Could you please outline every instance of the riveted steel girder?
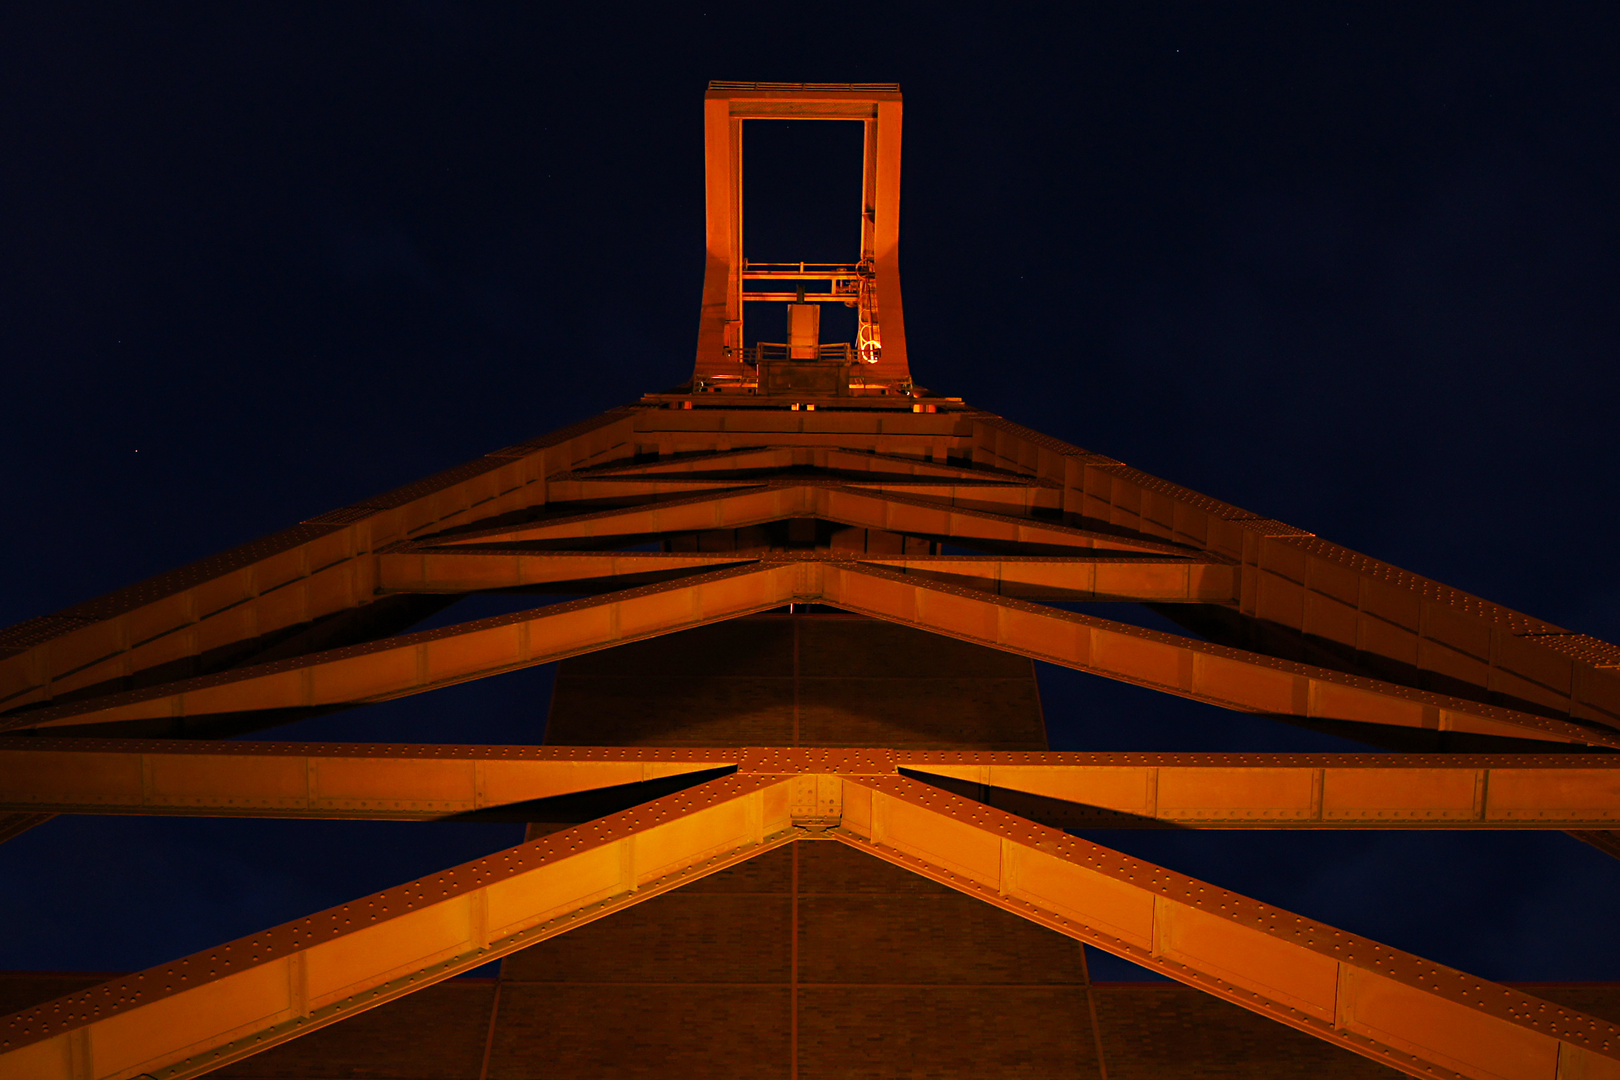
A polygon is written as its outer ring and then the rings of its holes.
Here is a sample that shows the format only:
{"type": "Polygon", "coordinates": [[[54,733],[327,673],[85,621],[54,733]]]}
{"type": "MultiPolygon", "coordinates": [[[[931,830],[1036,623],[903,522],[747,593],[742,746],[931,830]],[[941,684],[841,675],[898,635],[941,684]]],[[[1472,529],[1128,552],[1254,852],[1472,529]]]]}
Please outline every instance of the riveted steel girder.
{"type": "Polygon", "coordinates": [[[370,552],[401,540],[543,503],[546,476],[603,458],[632,453],[634,410],[623,407],[534,441],[497,451],[411,485],[317,517],[289,529],[98,598],[0,631],[0,709],[13,710],[168,663],[368,604],[375,599],[370,552]]]}
{"type": "Polygon", "coordinates": [[[522,612],[226,672],[215,675],[0,717],[0,728],[16,729],[289,708],[317,708],[381,701],[678,630],[778,607],[794,598],[795,568],[788,564],[756,564],[522,612]]]}
{"type": "Polygon", "coordinates": [[[868,564],[825,562],[820,595],[829,605],[1229,708],[1249,712],[1620,747],[1620,732],[1583,726],[1288,661],[901,574],[868,564]]]}
{"type": "Polygon", "coordinates": [[[848,777],[842,790],[842,818],[834,838],[974,897],[1283,1023],[1416,1076],[1468,1077],[1477,1080],[1563,1080],[1574,1077],[1620,1077],[1620,1026],[1433,963],[906,778],[848,777]]]}
{"type": "Polygon", "coordinates": [[[905,775],[956,787],[979,801],[1065,827],[1354,828],[1607,829],[1620,822],[1620,755],[1165,754],[880,750],[470,746],[33,738],[0,744],[0,810],[21,813],[115,813],[269,817],[433,819],[728,767],[751,773],[826,771],[905,775]]]}
{"type": "Polygon", "coordinates": [[[196,1076],[690,882],[793,839],[789,778],[753,775],[724,777],[582,826],[563,831],[249,937],[14,1014],[0,1022],[0,1080],[175,1080],[196,1076]]]}
{"type": "Polygon", "coordinates": [[[1620,823],[1620,754],[1487,755],[1433,754],[1055,754],[915,752],[901,755],[899,768],[922,781],[964,781],[972,798],[1067,829],[1172,824],[1183,828],[1502,828],[1606,829],[1620,823]]]}
{"type": "Polygon", "coordinates": [[[965,427],[975,466],[1025,472],[1062,486],[1062,511],[1078,522],[1112,526],[1235,560],[1242,566],[1243,594],[1238,611],[1261,627],[1278,627],[1388,667],[1391,676],[1437,689],[1449,686],[1558,712],[1573,718],[1620,726],[1620,647],[1571,631],[1343,547],[1307,531],[1248,511],[990,414],[974,410],[965,427]]]}

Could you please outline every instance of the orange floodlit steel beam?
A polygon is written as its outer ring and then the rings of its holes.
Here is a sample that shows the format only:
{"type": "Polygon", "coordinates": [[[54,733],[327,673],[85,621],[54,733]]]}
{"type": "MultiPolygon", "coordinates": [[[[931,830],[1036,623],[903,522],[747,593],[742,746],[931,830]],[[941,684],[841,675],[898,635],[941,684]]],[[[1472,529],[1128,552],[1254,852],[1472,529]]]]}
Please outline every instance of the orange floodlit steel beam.
{"type": "Polygon", "coordinates": [[[795,517],[814,517],[847,525],[915,535],[1057,549],[1099,549],[1190,556],[1193,551],[1170,544],[965,507],[906,495],[873,492],[835,482],[792,477],[745,489],[675,497],[643,505],[602,510],[522,524],[490,527],[431,538],[438,545],[494,544],[587,541],[750,526],[795,517]]]}
{"type": "Polygon", "coordinates": [[[630,640],[761,611],[793,601],[815,601],[1241,711],[1620,747],[1618,734],[1152,631],[839,559],[783,558],[462,625],[24,713],[0,722],[23,728],[210,714],[259,709],[334,706],[382,700],[585,652],[630,640]]]}
{"type": "Polygon", "coordinates": [[[433,531],[531,507],[544,501],[544,478],[613,455],[633,455],[635,410],[623,407],[533,441],[502,449],[402,488],[313,518],[286,530],[83,603],[0,630],[0,710],[18,708],[167,663],[367,604],[375,598],[368,554],[385,545],[433,531]]]}
{"type": "MultiPolygon", "coordinates": [[[[848,452],[931,458],[937,461],[969,460],[973,449],[971,420],[960,404],[937,398],[936,413],[894,412],[881,398],[868,399],[886,407],[859,410],[792,410],[779,407],[681,409],[672,398],[662,407],[645,407],[636,413],[633,428],[633,446],[618,448],[596,460],[581,461],[575,468],[649,461],[657,457],[681,458],[687,455],[769,445],[799,449],[824,448],[831,445],[848,452]]],[[[706,403],[749,404],[745,397],[707,399],[706,403]]],[[[896,397],[904,409],[910,398],[896,397]]]]}
{"type": "Polygon", "coordinates": [[[1483,1080],[1613,1080],[1620,1077],[1620,1026],[1462,973],[905,778],[846,776],[837,840],[1076,939],[1417,1077],[1465,1077],[1483,1080]]]}
{"type": "MultiPolygon", "coordinates": [[[[874,493],[908,496],[933,504],[977,508],[999,513],[1027,514],[1057,510],[1061,495],[1056,489],[1031,482],[1002,479],[998,477],[896,477],[827,475],[807,482],[824,485],[836,484],[874,493]]],[[[631,475],[581,479],[574,473],[548,481],[549,505],[553,512],[565,509],[569,503],[589,504],[699,494],[752,487],[764,482],[792,483],[785,477],[742,477],[716,480],[706,478],[672,479],[665,477],[651,479],[631,475]]]]}
{"type": "Polygon", "coordinates": [[[493,960],[791,841],[791,779],[755,775],[720,778],[624,812],[545,837],[217,948],[24,1010],[0,1022],[0,1080],[126,1080],[146,1074],[172,1080],[195,1076],[493,960]]]}
{"type": "Polygon", "coordinates": [[[1438,689],[1450,684],[1556,709],[1574,718],[1620,722],[1620,646],[1568,630],[1334,544],[1305,530],[1271,520],[989,414],[975,411],[969,416],[975,465],[1028,472],[1063,486],[1063,510],[1076,517],[1190,546],[1240,562],[1245,579],[1240,613],[1357,654],[1379,658],[1438,689]]]}
{"type": "Polygon", "coordinates": [[[823,601],[847,610],[1245,712],[1620,747],[1620,732],[1596,729],[1154,631],[851,562],[821,563],[823,601]]]}
{"type": "Polygon", "coordinates": [[[719,473],[725,475],[809,467],[844,472],[874,473],[884,475],[955,477],[969,480],[983,478],[1030,481],[1035,479],[1026,473],[960,464],[927,458],[859,451],[832,446],[763,446],[737,449],[684,454],[650,460],[594,466],[576,471],[577,476],[599,475],[603,476],[628,475],[663,476],[719,473]]]}
{"type": "Polygon", "coordinates": [[[730,767],[752,772],[835,771],[904,772],[928,781],[943,779],[982,802],[1067,828],[1139,824],[1231,828],[1355,828],[1605,829],[1620,821],[1620,755],[1490,755],[1030,753],[1026,752],[482,746],[35,738],[0,745],[0,810],[21,814],[104,813],[277,817],[432,819],[730,767]]]}
{"type": "Polygon", "coordinates": [[[600,584],[622,589],[652,575],[688,574],[743,562],[736,553],[587,552],[400,547],[377,554],[376,588],[383,593],[460,593],[487,590],[544,586],[556,592],[592,591],[600,584]],[[623,580],[623,584],[611,585],[615,579],[623,580]]]}
{"type": "Polygon", "coordinates": [[[713,750],[385,744],[323,744],[157,739],[153,740],[32,738],[0,741],[0,810],[22,813],[121,813],[175,815],[427,820],[608,788],[618,788],[736,765],[737,751],[713,750]]]}
{"type": "Polygon", "coordinates": [[[743,340],[743,122],[748,119],[855,121],[865,126],[858,261],[869,275],[871,294],[862,302],[882,348],[874,362],[862,365],[871,378],[896,383],[909,381],[898,267],[898,230],[903,97],[895,84],[813,84],[712,82],[705,96],[706,264],[694,381],[751,374],[741,360],[743,340]]]}
{"type": "Polygon", "coordinates": [[[1239,828],[1365,828],[1607,829],[1620,822],[1620,754],[1484,755],[1436,754],[1083,754],[914,752],[898,755],[899,768],[926,781],[939,778],[967,785],[973,799],[1063,828],[1167,824],[1188,827],[1239,828]]]}
{"type": "Polygon", "coordinates": [[[269,709],[336,707],[394,698],[776,607],[795,599],[795,566],[773,562],[711,572],[679,580],[383,640],[177,682],[0,717],[0,730],[217,714],[269,709]]]}
{"type": "Polygon", "coordinates": [[[378,589],[383,592],[460,592],[545,586],[560,591],[611,584],[615,578],[639,579],[657,573],[674,574],[733,564],[753,558],[794,559],[849,558],[930,579],[1031,600],[1232,603],[1237,591],[1236,569],[1229,564],[1202,560],[1096,556],[890,556],[856,553],[799,551],[688,553],[534,551],[522,549],[404,546],[379,554],[378,589]]]}
{"type": "Polygon", "coordinates": [[[1027,600],[1174,602],[1233,604],[1238,590],[1237,570],[1232,564],[1198,559],[1161,559],[1146,557],[1073,556],[960,556],[956,555],[886,556],[858,555],[855,560],[917,577],[1027,600]]]}

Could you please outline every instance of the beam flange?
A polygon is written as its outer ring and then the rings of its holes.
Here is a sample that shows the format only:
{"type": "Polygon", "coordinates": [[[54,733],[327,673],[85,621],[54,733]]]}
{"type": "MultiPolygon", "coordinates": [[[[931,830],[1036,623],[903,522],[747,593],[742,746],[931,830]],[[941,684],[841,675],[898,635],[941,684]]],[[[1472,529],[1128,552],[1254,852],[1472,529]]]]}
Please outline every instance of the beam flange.
{"type": "Polygon", "coordinates": [[[834,838],[1010,912],[1414,1076],[1468,1077],[1472,1080],[1556,1080],[1620,1076],[1620,1026],[1433,963],[905,778],[845,777],[841,821],[834,838]]]}
{"type": "Polygon", "coordinates": [[[733,775],[421,879],[215,949],[51,1001],[0,1020],[0,1080],[178,1080],[193,1077],[498,958],[793,840],[788,779],[761,775],[733,775]]]}

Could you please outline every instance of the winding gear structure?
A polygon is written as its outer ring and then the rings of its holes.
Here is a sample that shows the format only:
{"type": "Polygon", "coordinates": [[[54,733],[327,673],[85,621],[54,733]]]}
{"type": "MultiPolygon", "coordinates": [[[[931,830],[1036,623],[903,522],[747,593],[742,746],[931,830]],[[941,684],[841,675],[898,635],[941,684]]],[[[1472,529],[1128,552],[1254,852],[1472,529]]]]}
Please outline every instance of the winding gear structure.
{"type": "Polygon", "coordinates": [[[1130,1075],[1074,942],[1093,946],[1340,1049],[1317,1074],[1377,1075],[1373,1062],[1414,1076],[1562,1080],[1620,1078],[1620,1026],[1442,966],[1072,836],[1077,828],[1559,829],[1620,856],[1620,651],[920,388],[911,380],[897,273],[901,94],[893,85],[713,83],[705,99],[709,246],[696,361],[690,383],[0,634],[0,728],[0,776],[0,837],[65,813],[533,821],[523,844],[214,949],[25,1008],[0,1023],[0,1079],[160,1080],[201,1075],[275,1047],[505,958],[475,1076],[522,1075],[521,1040],[553,1048],[537,1075],[896,1075],[919,1060],[990,1077],[1062,1061],[1078,1075],[1130,1075]],[[742,256],[742,124],[772,117],[863,123],[866,134],[858,258],[837,265],[748,263],[742,256]],[[1031,659],[1352,738],[1395,754],[1058,753],[1047,750],[1031,659]],[[272,725],[561,660],[558,689],[544,746],[442,746],[224,741],[272,725]],[[853,304],[858,340],[806,349],[747,343],[744,303],[853,304]],[[415,633],[409,627],[464,595],[536,593],[531,609],[415,633]],[[1144,603],[1191,632],[1183,637],[1073,610],[1074,603],[1144,603]],[[1029,978],[977,975],[1001,955],[1029,978]],[[1042,974],[1050,957],[1068,957],[1079,977],[1042,974]],[[905,966],[932,949],[933,983],[905,966]],[[701,974],[725,949],[734,978],[701,974]]]}

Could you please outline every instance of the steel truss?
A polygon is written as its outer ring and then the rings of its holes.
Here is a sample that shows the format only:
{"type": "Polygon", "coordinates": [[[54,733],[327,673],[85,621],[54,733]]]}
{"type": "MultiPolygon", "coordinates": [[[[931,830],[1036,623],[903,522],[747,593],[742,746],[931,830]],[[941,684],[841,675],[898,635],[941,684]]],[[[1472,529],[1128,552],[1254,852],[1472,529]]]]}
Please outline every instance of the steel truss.
{"type": "MultiPolygon", "coordinates": [[[[0,742],[0,840],[60,812],[428,819],[461,816],[576,824],[559,832],[262,933],[15,1014],[0,1025],[0,1079],[117,1080],[196,1076],[793,841],[839,842],[1415,1076],[1563,1080],[1620,1078],[1620,1028],[1072,837],[1074,827],[1565,829],[1613,852],[1619,800],[1620,651],[922,390],[824,398],[716,393],[694,385],[624,407],[132,587],[0,633],[0,727],[17,735],[0,742]],[[1403,754],[1093,754],[826,748],[439,747],[218,741],[303,716],[375,702],[794,604],[817,604],[954,637],[1219,706],[1352,735],[1403,754]],[[490,590],[572,596],[513,614],[412,634],[408,627],[457,596],[490,590]],[[1056,606],[1078,601],[1149,603],[1199,636],[1165,634],[1056,606]]],[[[893,88],[808,88],[869,124],[868,185],[881,211],[863,234],[876,274],[871,310],[883,315],[883,368],[905,374],[894,239],[900,103],[893,88]]],[[[739,210],[713,170],[729,161],[738,119],[798,93],[754,86],[741,113],[710,93],[710,263],[699,365],[721,366],[742,277],[739,210]]]]}

